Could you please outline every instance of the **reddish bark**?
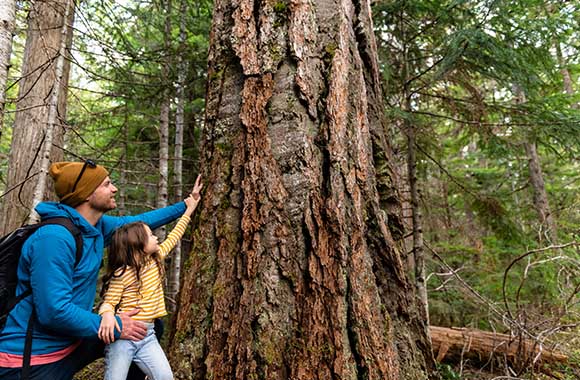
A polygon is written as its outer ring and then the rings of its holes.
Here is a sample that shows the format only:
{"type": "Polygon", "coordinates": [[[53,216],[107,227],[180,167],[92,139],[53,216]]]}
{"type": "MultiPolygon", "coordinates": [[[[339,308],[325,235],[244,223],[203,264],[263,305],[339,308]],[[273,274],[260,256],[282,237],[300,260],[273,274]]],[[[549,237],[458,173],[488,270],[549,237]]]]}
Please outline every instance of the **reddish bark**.
{"type": "Polygon", "coordinates": [[[203,176],[209,181],[203,200],[190,262],[186,264],[179,308],[170,354],[177,378],[206,379],[332,379],[425,379],[432,359],[424,322],[420,321],[393,233],[401,223],[396,214],[399,204],[382,123],[383,110],[368,3],[345,1],[338,3],[324,1],[256,2],[216,1],[211,39],[206,121],[203,137],[203,176]],[[379,172],[374,170],[378,160],[381,165],[379,172]]]}

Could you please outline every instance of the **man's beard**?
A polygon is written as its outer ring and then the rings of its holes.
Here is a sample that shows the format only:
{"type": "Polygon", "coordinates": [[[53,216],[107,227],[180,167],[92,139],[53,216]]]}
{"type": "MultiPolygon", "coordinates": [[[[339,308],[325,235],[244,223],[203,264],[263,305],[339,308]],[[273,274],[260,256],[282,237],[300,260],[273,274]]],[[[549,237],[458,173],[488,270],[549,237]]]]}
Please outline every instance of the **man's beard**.
{"type": "Polygon", "coordinates": [[[96,211],[100,212],[105,213],[112,210],[116,208],[116,203],[114,199],[114,198],[108,200],[108,202],[98,202],[100,203],[94,202],[90,202],[91,207],[96,211]]]}

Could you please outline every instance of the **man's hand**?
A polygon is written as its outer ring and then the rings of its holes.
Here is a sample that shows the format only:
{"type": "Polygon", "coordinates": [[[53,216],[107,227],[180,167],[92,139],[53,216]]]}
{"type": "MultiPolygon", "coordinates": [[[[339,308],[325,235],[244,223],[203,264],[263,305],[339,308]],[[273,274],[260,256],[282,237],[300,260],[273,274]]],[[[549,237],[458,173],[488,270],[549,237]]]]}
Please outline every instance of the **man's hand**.
{"type": "Polygon", "coordinates": [[[142,309],[137,308],[133,309],[133,310],[119,314],[122,324],[122,329],[120,339],[124,339],[136,341],[142,340],[146,335],[147,331],[147,327],[143,322],[135,321],[131,317],[139,313],[142,309]]]}

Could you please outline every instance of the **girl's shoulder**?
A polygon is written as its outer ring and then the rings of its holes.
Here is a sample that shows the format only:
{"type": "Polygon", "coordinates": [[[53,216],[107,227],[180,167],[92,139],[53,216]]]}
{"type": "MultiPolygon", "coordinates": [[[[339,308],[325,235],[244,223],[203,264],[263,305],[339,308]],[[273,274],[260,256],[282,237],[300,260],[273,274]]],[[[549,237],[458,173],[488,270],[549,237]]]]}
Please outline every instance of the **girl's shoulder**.
{"type": "Polygon", "coordinates": [[[130,266],[123,266],[117,269],[116,269],[113,275],[115,277],[119,277],[124,275],[124,274],[133,272],[133,268],[130,266]]]}

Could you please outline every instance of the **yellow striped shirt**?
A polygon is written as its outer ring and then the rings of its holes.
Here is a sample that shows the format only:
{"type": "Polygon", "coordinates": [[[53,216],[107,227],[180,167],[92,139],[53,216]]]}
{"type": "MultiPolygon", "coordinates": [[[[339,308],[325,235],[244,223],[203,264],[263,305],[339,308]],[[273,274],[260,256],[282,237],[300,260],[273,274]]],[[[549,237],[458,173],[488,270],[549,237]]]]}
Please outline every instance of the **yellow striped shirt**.
{"type": "MultiPolygon", "coordinates": [[[[122,268],[119,268],[111,280],[98,313],[101,314],[108,311],[115,312],[115,307],[118,305],[117,313],[127,312],[136,308],[141,308],[140,312],[131,318],[136,320],[149,321],[167,314],[165,306],[163,286],[159,270],[154,260],[149,260],[141,269],[140,277],[141,285],[137,280],[136,274],[134,268],[128,267],[122,275],[122,268]]],[[[178,222],[165,241],[159,245],[159,252],[164,259],[174,247],[183,235],[190,221],[190,217],[183,215],[178,222]]]]}

